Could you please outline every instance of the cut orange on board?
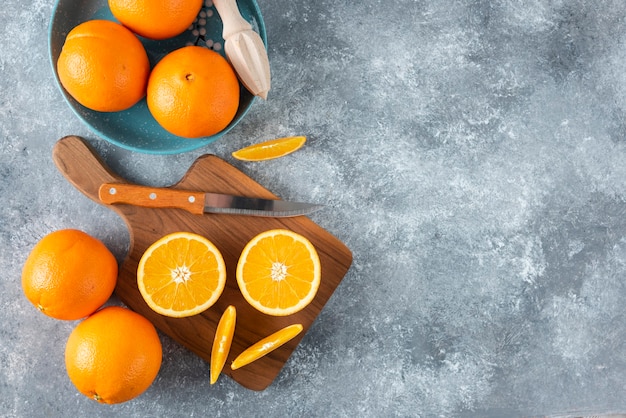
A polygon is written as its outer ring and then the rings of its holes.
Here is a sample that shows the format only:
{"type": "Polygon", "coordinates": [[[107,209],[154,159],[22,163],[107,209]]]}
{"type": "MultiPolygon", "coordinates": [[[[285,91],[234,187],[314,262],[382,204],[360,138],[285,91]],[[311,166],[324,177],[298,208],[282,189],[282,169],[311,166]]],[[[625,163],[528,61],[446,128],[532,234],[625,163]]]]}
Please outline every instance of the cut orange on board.
{"type": "Polygon", "coordinates": [[[214,384],[217,380],[224,366],[229,353],[234,333],[236,320],[236,309],[234,306],[230,305],[224,312],[218,324],[216,331],[212,348],[210,366],[210,383],[214,384]]]}
{"type": "Polygon", "coordinates": [[[263,142],[246,147],[232,153],[233,157],[239,160],[248,161],[260,161],[278,158],[289,154],[301,148],[306,143],[306,137],[302,136],[292,136],[263,142]]]}
{"type": "Polygon", "coordinates": [[[285,316],[298,312],[307,306],[314,298],[320,285],[321,275],[321,267],[319,257],[312,243],[305,237],[292,231],[284,229],[273,229],[261,233],[256,236],[244,247],[238,262],[236,274],[238,284],[243,296],[254,308],[268,315],[285,316]]]}
{"type": "Polygon", "coordinates": [[[150,308],[162,315],[172,317],[185,317],[199,314],[213,305],[218,299],[224,288],[226,280],[226,270],[223,258],[219,250],[209,240],[202,236],[187,232],[177,232],[167,235],[153,243],[144,253],[139,263],[137,273],[137,283],[141,294],[150,308]]]}
{"type": "Polygon", "coordinates": [[[235,358],[231,365],[231,369],[234,370],[249,364],[283,345],[295,337],[302,331],[303,327],[301,324],[292,324],[274,333],[252,345],[235,358]]]}

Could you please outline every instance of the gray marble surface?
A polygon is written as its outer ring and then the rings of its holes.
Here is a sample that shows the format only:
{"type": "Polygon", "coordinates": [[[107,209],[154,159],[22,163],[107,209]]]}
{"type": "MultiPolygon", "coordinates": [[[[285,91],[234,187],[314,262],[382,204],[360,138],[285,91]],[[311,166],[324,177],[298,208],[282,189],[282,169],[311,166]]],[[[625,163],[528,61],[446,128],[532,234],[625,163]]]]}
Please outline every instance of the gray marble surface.
{"type": "Polygon", "coordinates": [[[588,415],[626,413],[626,5],[623,1],[561,0],[321,1],[259,0],[267,28],[273,87],[267,102],[257,101],[245,120],[218,142],[189,153],[164,157],[128,152],[97,138],[69,109],[55,84],[47,51],[47,32],[54,2],[6,0],[0,9],[0,246],[0,417],[108,416],[301,416],[312,417],[588,415]],[[343,241],[354,253],[354,262],[346,277],[273,384],[263,392],[248,391],[227,377],[210,386],[208,364],[162,334],[164,361],[156,381],[140,398],[117,406],[101,406],[77,393],[65,373],[63,355],[66,338],[77,323],[53,320],[37,313],[21,293],[21,267],[32,246],[46,233],[68,227],[81,229],[103,240],[121,262],[128,248],[128,231],[118,215],[84,197],[59,174],[50,157],[54,142],[69,133],[86,137],[118,174],[140,184],[169,185],[178,181],[197,157],[208,152],[222,157],[283,198],[321,202],[328,207],[311,218],[343,241]],[[262,163],[235,162],[229,153],[248,144],[287,135],[307,135],[307,147],[286,158],[262,163]]]}

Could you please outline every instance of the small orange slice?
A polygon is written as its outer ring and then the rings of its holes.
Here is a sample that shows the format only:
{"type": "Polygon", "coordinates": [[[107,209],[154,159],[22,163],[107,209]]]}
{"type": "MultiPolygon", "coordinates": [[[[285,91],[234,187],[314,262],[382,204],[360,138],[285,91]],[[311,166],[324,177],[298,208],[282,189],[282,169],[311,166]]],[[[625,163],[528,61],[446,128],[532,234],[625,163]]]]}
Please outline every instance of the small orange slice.
{"type": "Polygon", "coordinates": [[[274,333],[252,345],[235,358],[231,365],[231,369],[234,370],[249,364],[283,345],[295,337],[302,331],[303,327],[301,324],[292,324],[274,333]]]}
{"type": "Polygon", "coordinates": [[[176,232],[167,235],[153,243],[144,253],[139,263],[137,273],[137,281],[139,290],[149,307],[159,314],[171,317],[185,317],[199,314],[207,309],[215,303],[223,291],[226,281],[226,268],[223,258],[216,246],[203,236],[187,232],[176,232]]]}
{"type": "Polygon", "coordinates": [[[236,320],[236,309],[234,306],[230,305],[224,312],[218,324],[216,331],[212,348],[210,367],[210,383],[214,384],[217,380],[224,366],[229,353],[234,333],[236,320]]]}
{"type": "Polygon", "coordinates": [[[293,137],[287,137],[263,142],[246,147],[232,153],[233,157],[239,160],[246,161],[260,161],[278,158],[289,154],[301,148],[306,143],[306,137],[302,136],[295,136],[293,137]]]}
{"type": "Polygon", "coordinates": [[[290,315],[303,309],[313,300],[319,287],[321,279],[321,267],[319,257],[316,250],[311,242],[301,235],[287,229],[273,229],[261,233],[254,237],[244,248],[238,262],[236,274],[238,284],[243,296],[254,308],[268,315],[281,316],[290,315]]]}

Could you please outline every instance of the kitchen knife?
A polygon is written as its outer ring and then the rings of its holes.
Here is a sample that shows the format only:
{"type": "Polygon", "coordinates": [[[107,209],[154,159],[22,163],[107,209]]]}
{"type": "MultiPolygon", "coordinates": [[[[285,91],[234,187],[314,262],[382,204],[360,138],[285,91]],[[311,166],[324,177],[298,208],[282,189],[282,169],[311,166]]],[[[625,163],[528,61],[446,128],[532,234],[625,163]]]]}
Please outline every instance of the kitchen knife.
{"type": "Polygon", "coordinates": [[[186,210],[194,214],[213,213],[273,217],[290,217],[309,214],[321,208],[321,205],[306,203],[228,195],[223,194],[152,187],[120,183],[106,183],[99,186],[99,199],[106,204],[127,204],[144,207],[155,208],[177,208],[186,210]]]}

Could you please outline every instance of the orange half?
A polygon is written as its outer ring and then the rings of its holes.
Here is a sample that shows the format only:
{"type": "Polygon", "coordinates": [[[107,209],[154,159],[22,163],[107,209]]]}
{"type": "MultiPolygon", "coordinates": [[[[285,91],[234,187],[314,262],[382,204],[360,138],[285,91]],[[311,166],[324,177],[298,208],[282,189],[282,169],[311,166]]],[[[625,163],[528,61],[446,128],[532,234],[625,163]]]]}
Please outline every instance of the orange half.
{"type": "Polygon", "coordinates": [[[226,267],[221,253],[209,240],[202,236],[187,232],[176,232],[165,236],[154,243],[145,251],[139,263],[137,273],[137,282],[139,290],[149,307],[161,315],[172,317],[185,317],[199,314],[213,305],[219,298],[224,288],[226,281],[226,267]]]}
{"type": "Polygon", "coordinates": [[[312,243],[306,238],[292,231],[283,229],[274,229],[262,233],[253,238],[244,248],[238,262],[236,274],[238,285],[245,299],[256,309],[269,315],[284,316],[298,312],[307,306],[315,297],[321,281],[321,267],[318,254],[312,243]]]}

